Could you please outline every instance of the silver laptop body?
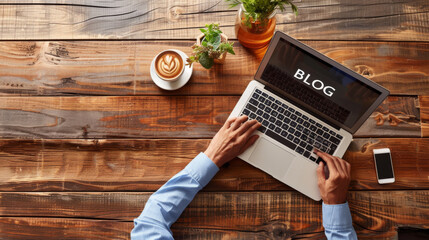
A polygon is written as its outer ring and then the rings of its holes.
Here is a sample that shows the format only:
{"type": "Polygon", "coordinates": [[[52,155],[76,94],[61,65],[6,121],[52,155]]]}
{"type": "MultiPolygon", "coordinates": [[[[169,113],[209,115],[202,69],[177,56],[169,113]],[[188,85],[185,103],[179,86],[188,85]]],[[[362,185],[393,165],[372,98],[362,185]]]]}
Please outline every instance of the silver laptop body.
{"type": "Polygon", "coordinates": [[[317,177],[316,170],[321,159],[311,151],[315,148],[339,157],[343,156],[352,140],[352,135],[389,94],[386,89],[346,68],[340,64],[281,32],[276,32],[254,78],[249,84],[233,110],[230,117],[236,117],[244,114],[264,124],[255,134],[260,136],[256,143],[238,157],[272,176],[316,201],[321,199],[317,184],[317,177]]]}

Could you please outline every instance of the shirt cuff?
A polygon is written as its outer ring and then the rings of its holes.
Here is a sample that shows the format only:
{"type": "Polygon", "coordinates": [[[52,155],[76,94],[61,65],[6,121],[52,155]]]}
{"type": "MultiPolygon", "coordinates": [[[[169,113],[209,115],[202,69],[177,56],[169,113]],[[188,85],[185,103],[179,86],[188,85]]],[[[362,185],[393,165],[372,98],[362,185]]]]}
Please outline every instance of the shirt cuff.
{"type": "Polygon", "coordinates": [[[325,229],[333,229],[337,230],[348,229],[353,227],[352,223],[352,219],[348,204],[347,202],[342,204],[330,205],[322,203],[323,225],[325,229]]]}
{"type": "Polygon", "coordinates": [[[219,169],[213,161],[203,153],[202,152],[194,158],[186,167],[185,170],[203,187],[208,184],[208,183],[216,174],[219,170],[219,169]]]}

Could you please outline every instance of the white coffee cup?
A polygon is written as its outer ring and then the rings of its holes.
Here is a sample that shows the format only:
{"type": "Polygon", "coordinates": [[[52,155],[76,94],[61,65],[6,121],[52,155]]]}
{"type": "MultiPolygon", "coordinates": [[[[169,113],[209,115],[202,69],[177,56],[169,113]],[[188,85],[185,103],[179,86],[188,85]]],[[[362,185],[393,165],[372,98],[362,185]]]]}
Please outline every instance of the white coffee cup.
{"type": "Polygon", "coordinates": [[[169,49],[164,51],[163,51],[156,56],[154,61],[155,65],[154,71],[159,78],[166,81],[175,81],[179,79],[182,75],[184,71],[185,67],[185,60],[181,57],[180,53],[173,49],[169,49]]]}

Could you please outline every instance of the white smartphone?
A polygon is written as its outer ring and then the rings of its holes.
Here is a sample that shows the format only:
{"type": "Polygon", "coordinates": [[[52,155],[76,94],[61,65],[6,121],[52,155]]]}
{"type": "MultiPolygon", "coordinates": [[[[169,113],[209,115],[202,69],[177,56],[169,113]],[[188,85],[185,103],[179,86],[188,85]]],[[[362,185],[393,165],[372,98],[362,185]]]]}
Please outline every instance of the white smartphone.
{"type": "Polygon", "coordinates": [[[378,181],[379,184],[384,184],[391,183],[395,182],[395,180],[392,161],[391,157],[390,150],[389,148],[385,148],[381,149],[374,149],[373,151],[376,170],[378,181]]]}

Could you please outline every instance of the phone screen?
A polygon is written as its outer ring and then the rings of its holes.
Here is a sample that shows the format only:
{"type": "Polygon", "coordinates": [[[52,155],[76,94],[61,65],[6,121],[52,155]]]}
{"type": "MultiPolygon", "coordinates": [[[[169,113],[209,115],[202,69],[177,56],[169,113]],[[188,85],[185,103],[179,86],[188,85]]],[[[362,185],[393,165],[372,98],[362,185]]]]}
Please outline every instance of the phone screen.
{"type": "Polygon", "coordinates": [[[381,154],[376,154],[374,155],[375,157],[378,175],[379,180],[380,179],[393,178],[392,163],[391,164],[390,154],[388,153],[379,153],[381,154]]]}

